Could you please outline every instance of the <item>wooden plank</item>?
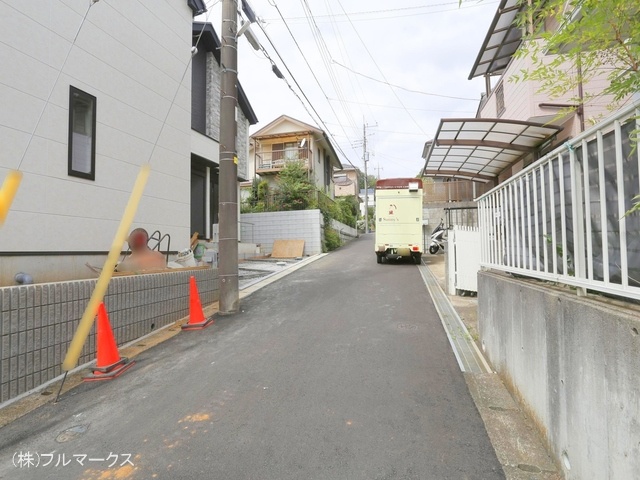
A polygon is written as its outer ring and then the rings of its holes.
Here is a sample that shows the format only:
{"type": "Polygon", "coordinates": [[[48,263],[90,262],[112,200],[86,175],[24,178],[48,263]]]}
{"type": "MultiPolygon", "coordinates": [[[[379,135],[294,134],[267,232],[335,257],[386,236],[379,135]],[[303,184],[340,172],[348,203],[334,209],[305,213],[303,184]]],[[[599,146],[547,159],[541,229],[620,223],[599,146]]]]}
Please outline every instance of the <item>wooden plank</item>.
{"type": "Polygon", "coordinates": [[[303,256],[304,248],[304,240],[276,239],[274,242],[271,257],[274,258],[297,258],[303,256]]]}
{"type": "Polygon", "coordinates": [[[198,237],[199,233],[195,231],[190,240],[190,248],[193,250],[195,246],[198,242],[198,237]]]}
{"type": "Polygon", "coordinates": [[[137,275],[148,274],[163,273],[184,271],[193,270],[202,270],[212,268],[208,264],[203,266],[198,266],[175,268],[168,268],[170,267],[163,268],[143,270],[130,271],[126,272],[114,272],[113,276],[120,276],[137,275]]]}

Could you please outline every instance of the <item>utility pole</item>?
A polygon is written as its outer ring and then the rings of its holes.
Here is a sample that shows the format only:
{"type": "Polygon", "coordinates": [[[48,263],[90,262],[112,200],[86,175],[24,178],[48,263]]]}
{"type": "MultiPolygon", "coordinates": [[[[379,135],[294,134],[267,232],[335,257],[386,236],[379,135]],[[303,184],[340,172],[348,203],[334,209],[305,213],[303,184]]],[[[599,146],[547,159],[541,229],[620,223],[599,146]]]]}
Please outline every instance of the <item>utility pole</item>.
{"type": "Polygon", "coordinates": [[[377,178],[379,181],[380,177],[380,170],[384,170],[384,168],[379,166],[381,165],[378,162],[377,169],[377,178]]]}
{"type": "Polygon", "coordinates": [[[367,165],[368,159],[367,145],[366,124],[363,123],[363,159],[364,165],[365,185],[365,233],[369,234],[368,204],[368,184],[367,165]]]}
{"type": "Polygon", "coordinates": [[[236,314],[239,309],[238,254],[238,197],[236,141],[237,71],[237,0],[222,0],[221,55],[221,96],[220,127],[219,216],[219,314],[236,314]]]}

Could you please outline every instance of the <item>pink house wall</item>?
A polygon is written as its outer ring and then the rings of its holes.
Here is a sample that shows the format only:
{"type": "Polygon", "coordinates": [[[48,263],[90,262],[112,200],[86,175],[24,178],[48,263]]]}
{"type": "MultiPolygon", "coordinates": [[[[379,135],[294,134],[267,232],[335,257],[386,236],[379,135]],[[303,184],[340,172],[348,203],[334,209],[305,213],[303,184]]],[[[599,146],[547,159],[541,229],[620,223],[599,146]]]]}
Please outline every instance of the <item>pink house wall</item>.
{"type": "MultiPolygon", "coordinates": [[[[479,115],[482,118],[497,118],[496,92],[498,85],[503,84],[505,110],[499,118],[519,120],[527,120],[537,116],[553,115],[558,112],[558,109],[539,107],[540,103],[570,103],[570,98],[577,95],[577,91],[560,98],[551,99],[548,94],[538,92],[541,82],[516,82],[510,79],[514,74],[519,74],[521,70],[530,68],[532,63],[528,58],[514,58],[493,88],[479,115]]],[[[613,96],[605,96],[586,102],[584,107],[585,129],[607,116],[612,112],[607,106],[613,101],[613,96]]],[[[587,95],[602,91],[607,86],[606,72],[598,77],[591,80],[583,85],[584,94],[587,95]]],[[[564,129],[558,137],[558,141],[563,141],[580,133],[580,122],[574,118],[568,120],[564,125],[564,129]]]]}

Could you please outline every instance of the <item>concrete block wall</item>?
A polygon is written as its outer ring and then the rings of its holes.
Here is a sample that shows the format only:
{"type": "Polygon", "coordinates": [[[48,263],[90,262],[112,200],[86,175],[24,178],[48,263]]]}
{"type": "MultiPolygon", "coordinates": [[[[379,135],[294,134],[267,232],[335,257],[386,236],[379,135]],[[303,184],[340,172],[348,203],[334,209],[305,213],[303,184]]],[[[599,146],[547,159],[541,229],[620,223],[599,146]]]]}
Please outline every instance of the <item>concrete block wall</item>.
{"type": "Polygon", "coordinates": [[[452,202],[430,203],[423,206],[423,223],[430,232],[439,224],[441,219],[445,221],[445,226],[454,226],[452,225],[477,227],[477,204],[472,201],[466,201],[464,202],[452,202]],[[447,225],[450,221],[451,225],[447,225]]]}
{"type": "Polygon", "coordinates": [[[494,368],[511,387],[543,431],[552,450],[567,479],[596,480],[637,478],[640,467],[640,350],[640,306],[619,301],[577,296],[573,290],[561,290],[533,281],[521,280],[490,272],[479,272],[478,277],[478,313],[480,338],[484,349],[494,368]]]}
{"type": "MultiPolygon", "coordinates": [[[[0,404],[34,388],[62,374],[61,364],[96,283],[96,279],[0,288],[0,404]]],[[[104,301],[116,341],[120,345],[129,342],[188,315],[189,305],[189,276],[195,275],[202,305],[207,305],[216,300],[218,291],[217,270],[211,269],[117,277],[112,278],[104,301]]],[[[79,366],[95,359],[96,348],[95,325],[85,344],[79,362],[79,366]]]]}
{"type": "Polygon", "coordinates": [[[295,211],[254,213],[241,214],[240,218],[242,231],[242,238],[260,245],[263,253],[268,254],[272,252],[274,240],[279,239],[300,239],[305,240],[304,255],[313,255],[322,253],[322,239],[321,241],[323,219],[319,210],[301,210],[295,211]]]}
{"type": "Polygon", "coordinates": [[[352,227],[332,219],[331,224],[332,228],[338,233],[343,244],[348,242],[356,238],[357,238],[358,234],[357,230],[352,227]]]}
{"type": "Polygon", "coordinates": [[[423,206],[423,224],[429,233],[439,224],[441,219],[442,219],[446,222],[447,219],[445,210],[443,205],[439,205],[433,206],[423,206]]]}

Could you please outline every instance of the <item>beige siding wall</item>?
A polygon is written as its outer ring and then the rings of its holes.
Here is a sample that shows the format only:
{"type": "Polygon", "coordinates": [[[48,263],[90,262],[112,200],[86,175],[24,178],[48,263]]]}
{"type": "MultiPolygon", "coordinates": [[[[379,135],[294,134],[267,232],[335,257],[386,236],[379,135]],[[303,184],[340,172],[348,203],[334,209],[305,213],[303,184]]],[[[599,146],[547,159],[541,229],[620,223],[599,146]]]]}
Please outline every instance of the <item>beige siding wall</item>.
{"type": "Polygon", "coordinates": [[[356,194],[356,184],[352,183],[352,184],[345,186],[336,185],[335,188],[335,196],[337,197],[354,195],[353,196],[357,195],[356,194]]]}

